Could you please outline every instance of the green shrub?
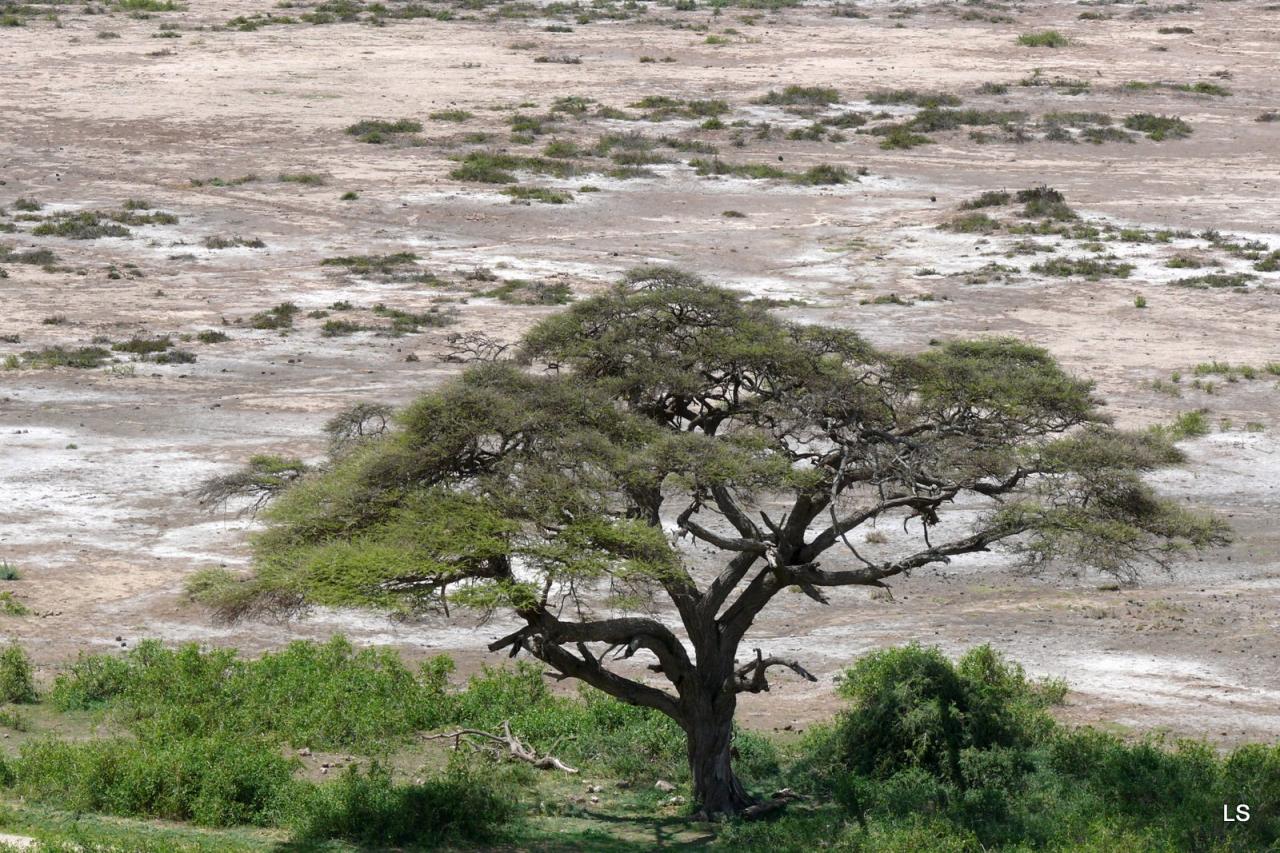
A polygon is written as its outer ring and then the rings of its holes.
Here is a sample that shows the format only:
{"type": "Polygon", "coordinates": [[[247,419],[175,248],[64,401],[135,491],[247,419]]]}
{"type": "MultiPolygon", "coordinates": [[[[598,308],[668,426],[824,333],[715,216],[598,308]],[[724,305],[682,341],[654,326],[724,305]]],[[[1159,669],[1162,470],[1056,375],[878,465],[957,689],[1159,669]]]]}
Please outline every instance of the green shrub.
{"type": "Polygon", "coordinates": [[[124,352],[136,355],[150,355],[163,352],[173,346],[172,340],[167,336],[151,339],[135,337],[126,342],[116,343],[111,346],[112,351],[124,352]]]}
{"type": "Polygon", "coordinates": [[[363,330],[365,328],[361,324],[352,321],[331,319],[326,321],[321,328],[321,335],[324,337],[336,337],[349,335],[363,330]]]}
{"type": "Polygon", "coordinates": [[[1168,429],[1170,436],[1173,440],[1179,440],[1207,435],[1210,429],[1205,410],[1192,410],[1178,415],[1168,429]]]}
{"type": "Polygon", "coordinates": [[[229,340],[229,336],[222,332],[217,330],[204,330],[196,334],[196,339],[202,343],[211,344],[225,342],[229,340]]]}
{"type": "MultiPolygon", "coordinates": [[[[121,694],[128,688],[132,669],[128,659],[104,654],[86,655],[82,653],[67,671],[56,676],[49,698],[54,707],[61,711],[86,710],[96,707],[121,694]]],[[[138,651],[136,646],[130,653],[130,657],[138,656],[138,651]]]]}
{"type": "Polygon", "coordinates": [[[877,128],[872,132],[884,137],[879,144],[880,148],[887,150],[902,149],[909,149],[921,145],[930,144],[934,141],[927,136],[912,131],[911,127],[906,124],[886,126],[882,128],[877,128]]]}
{"type": "Polygon", "coordinates": [[[489,183],[515,183],[517,179],[511,172],[518,164],[518,158],[495,154],[488,154],[481,152],[472,152],[465,157],[460,165],[450,172],[450,176],[456,180],[489,183]]]}
{"type": "Polygon", "coordinates": [[[1210,273],[1178,279],[1172,282],[1173,286],[1197,289],[1245,288],[1258,277],[1252,273],[1238,272],[1230,273],[1210,273]]]}
{"type": "Polygon", "coordinates": [[[1046,30],[1040,32],[1021,34],[1017,40],[1018,45],[1029,47],[1044,47],[1055,48],[1067,46],[1070,42],[1068,38],[1054,30],[1046,30]]]}
{"type": "Polygon", "coordinates": [[[845,167],[826,164],[821,164],[808,169],[794,178],[795,183],[806,185],[836,185],[858,180],[845,167]]]}
{"type": "Polygon", "coordinates": [[[300,311],[296,303],[286,302],[255,314],[250,319],[250,325],[256,329],[285,329],[292,328],[295,315],[300,311]]]}
{"type": "Polygon", "coordinates": [[[1133,264],[1110,260],[1086,257],[1075,258],[1054,258],[1031,265],[1030,271],[1056,277],[1083,277],[1090,280],[1097,280],[1104,277],[1127,278],[1134,268],[1133,264]]]}
{"type": "Polygon", "coordinates": [[[400,119],[395,121],[373,120],[363,120],[346,128],[346,133],[355,136],[362,142],[374,144],[381,144],[390,136],[422,131],[422,126],[420,122],[409,119],[400,119]]]}
{"type": "Polygon", "coordinates": [[[1180,118],[1146,113],[1129,115],[1124,121],[1124,125],[1127,129],[1146,134],[1151,139],[1157,141],[1172,139],[1184,138],[1190,135],[1192,131],[1190,125],[1180,118]]]}
{"type": "Polygon", "coordinates": [[[278,176],[278,180],[285,183],[291,183],[306,186],[321,186],[325,184],[326,180],[324,176],[316,173],[310,173],[302,172],[300,173],[282,173],[278,176]]]}
{"type": "Polygon", "coordinates": [[[103,217],[100,213],[93,211],[81,211],[83,212],[60,214],[35,226],[32,230],[32,234],[38,236],[56,236],[70,239],[85,240],[99,239],[105,237],[125,237],[131,233],[128,228],[103,217]]]}
{"type": "Polygon", "coordinates": [[[999,221],[984,213],[974,212],[955,217],[942,224],[943,229],[960,233],[969,233],[990,234],[1001,229],[1001,225],[999,221]]]}
{"type": "Polygon", "coordinates": [[[289,783],[297,761],[284,758],[270,742],[223,732],[209,736],[135,740],[116,738],[74,743],[43,739],[24,746],[11,767],[17,792],[26,798],[67,810],[190,821],[211,826],[272,823],[279,797],[289,783]]]}
{"type": "Polygon", "coordinates": [[[473,114],[463,109],[447,109],[430,113],[430,119],[437,121],[445,121],[458,123],[467,121],[473,117],[473,114]]]}
{"type": "Polygon", "coordinates": [[[565,204],[573,201],[573,193],[542,187],[513,186],[504,188],[501,192],[511,197],[513,202],[534,201],[546,204],[565,204]]]}
{"type": "Polygon", "coordinates": [[[964,202],[960,205],[960,209],[965,210],[972,210],[990,207],[1003,206],[1010,203],[1011,197],[1009,193],[1004,191],[986,191],[975,198],[964,202]]]}
{"type": "Polygon", "coordinates": [[[37,696],[33,678],[33,669],[29,658],[21,646],[14,641],[0,651],[0,702],[23,703],[36,702],[37,696]]]}
{"type": "Polygon", "coordinates": [[[740,164],[727,162],[716,157],[711,159],[703,158],[694,158],[689,161],[689,165],[694,168],[697,174],[701,176],[730,176],[754,179],[781,179],[789,177],[789,173],[783,170],[768,164],[740,164]]]}
{"type": "Polygon", "coordinates": [[[912,645],[869,654],[844,674],[838,693],[851,702],[851,708],[838,719],[835,737],[838,760],[842,766],[860,775],[886,780],[901,770],[915,769],[964,788],[968,779],[962,760],[966,750],[988,751],[996,747],[1026,749],[1047,731],[1051,723],[1043,711],[1050,697],[1027,681],[1021,668],[1005,661],[986,646],[972,650],[955,666],[937,650],[912,645]]]}
{"type": "Polygon", "coordinates": [[[507,774],[492,766],[474,770],[453,762],[448,772],[416,784],[395,784],[388,769],[375,762],[364,772],[349,766],[335,782],[317,786],[301,786],[296,789],[288,820],[296,841],[342,839],[366,846],[437,844],[450,840],[487,841],[498,839],[519,812],[516,786],[502,781],[507,774]]]}
{"type": "Polygon", "coordinates": [[[93,346],[66,349],[60,346],[53,346],[37,351],[23,351],[22,360],[27,366],[39,368],[67,367],[81,369],[92,369],[100,366],[111,357],[109,351],[101,347],[93,346]]]}
{"type": "Polygon", "coordinates": [[[1013,200],[1024,205],[1022,215],[1027,218],[1046,219],[1061,221],[1071,221],[1078,217],[1066,204],[1064,195],[1055,189],[1042,185],[1017,192],[1013,200]]]}
{"type": "Polygon", "coordinates": [[[867,94],[867,101],[874,105],[887,105],[910,104],[926,109],[936,109],[942,107],[953,107],[961,105],[961,99],[953,94],[943,93],[920,92],[912,89],[894,89],[892,90],[877,90],[867,94]]]}
{"type": "Polygon", "coordinates": [[[405,738],[413,732],[443,724],[449,718],[449,700],[445,696],[445,679],[452,666],[444,657],[428,662],[417,675],[403,664],[398,655],[386,649],[357,650],[339,636],[324,645],[300,641],[251,661],[240,660],[228,650],[201,651],[193,644],[170,651],[156,641],[144,641],[120,658],[104,655],[82,656],[68,671],[56,678],[51,699],[61,709],[90,708],[110,701],[116,717],[134,731],[156,735],[213,733],[225,729],[302,747],[367,750],[405,738]]]}
{"type": "Polygon", "coordinates": [[[841,101],[839,93],[835,88],[816,86],[789,85],[780,91],[771,90],[765,95],[758,99],[756,103],[778,106],[824,106],[841,101]]]}

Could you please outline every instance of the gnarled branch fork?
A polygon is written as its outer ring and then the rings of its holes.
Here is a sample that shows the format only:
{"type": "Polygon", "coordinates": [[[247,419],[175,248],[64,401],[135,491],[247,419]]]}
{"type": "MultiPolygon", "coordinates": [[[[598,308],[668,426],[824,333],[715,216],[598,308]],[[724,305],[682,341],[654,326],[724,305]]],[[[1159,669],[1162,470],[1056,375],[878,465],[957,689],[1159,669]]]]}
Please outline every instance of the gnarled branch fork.
{"type": "Polygon", "coordinates": [[[754,649],[755,659],[735,670],[735,691],[752,693],[769,692],[770,686],[766,677],[766,672],[770,667],[779,666],[789,668],[807,681],[814,682],[819,680],[796,660],[771,656],[767,658],[763,657],[761,649],[754,649]]]}

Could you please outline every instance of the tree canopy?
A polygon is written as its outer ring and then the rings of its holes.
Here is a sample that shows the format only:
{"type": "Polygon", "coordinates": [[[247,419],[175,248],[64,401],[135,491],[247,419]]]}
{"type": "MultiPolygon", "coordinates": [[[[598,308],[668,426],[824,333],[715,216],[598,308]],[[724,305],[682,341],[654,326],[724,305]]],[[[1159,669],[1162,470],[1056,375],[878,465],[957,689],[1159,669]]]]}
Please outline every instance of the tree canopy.
{"type": "Polygon", "coordinates": [[[741,811],[751,803],[730,768],[729,747],[736,693],[767,691],[766,669],[782,665],[811,678],[800,663],[761,655],[742,663],[735,657],[755,618],[779,591],[793,587],[824,604],[828,587],[882,585],[893,577],[1000,546],[1035,566],[1056,560],[1069,569],[1092,567],[1132,580],[1143,561],[1166,563],[1182,550],[1221,544],[1228,534],[1222,523],[1157,495],[1142,475],[1183,458],[1162,433],[1120,431],[1109,425],[1089,382],[1067,374],[1044,349],[1008,338],[949,341],[916,355],[881,351],[847,329],[786,322],[740,296],[669,267],[630,271],[616,286],[540,323],[524,338],[514,358],[477,363],[398,413],[394,429],[335,445],[330,462],[300,475],[265,509],[253,577],[202,576],[200,592],[227,616],[321,605],[374,607],[406,615],[454,605],[515,612],[524,625],[490,647],[530,653],[564,675],[671,716],[686,729],[698,803],[708,813],[741,811]],[[849,534],[861,527],[892,522],[904,532],[887,547],[855,546],[849,534]],[[640,654],[649,662],[650,677],[614,662],[640,654]]]}

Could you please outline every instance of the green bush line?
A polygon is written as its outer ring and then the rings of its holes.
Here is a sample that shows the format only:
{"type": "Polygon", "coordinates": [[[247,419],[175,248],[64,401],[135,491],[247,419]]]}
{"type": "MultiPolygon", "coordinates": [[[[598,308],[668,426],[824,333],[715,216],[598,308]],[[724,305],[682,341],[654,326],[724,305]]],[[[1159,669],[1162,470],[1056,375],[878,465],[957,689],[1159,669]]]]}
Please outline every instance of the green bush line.
{"type": "MultiPolygon", "coordinates": [[[[337,839],[361,845],[520,844],[540,779],[532,769],[452,752],[446,766],[405,782],[387,759],[422,731],[460,727],[494,730],[504,723],[534,749],[555,754],[588,772],[651,786],[656,777],[687,786],[684,735],[670,719],[584,688],[575,699],[551,694],[538,667],[485,668],[460,687],[450,684],[453,662],[441,655],[412,667],[386,649],[357,650],[340,637],[323,644],[299,642],[251,661],[229,650],[170,649],[146,640],[127,653],[83,655],[58,675],[43,701],[61,713],[96,714],[113,734],[82,740],[36,737],[0,764],[0,784],[27,802],[74,812],[176,820],[217,827],[246,825],[283,828],[300,844],[337,839]],[[298,777],[302,746],[362,756],[333,780],[321,784],[298,777]]],[[[1207,743],[1146,738],[1133,742],[1089,729],[1068,729],[1047,713],[1067,692],[1064,682],[1029,680],[1021,668],[982,646],[953,663],[935,649],[911,646],[875,652],[859,660],[837,680],[846,710],[796,739],[784,742],[740,730],[735,737],[737,767],[750,786],[790,786],[807,797],[775,822],[725,823],[712,846],[735,850],[845,849],[874,851],[1087,850],[1261,850],[1280,842],[1280,746],[1249,745],[1220,757],[1207,743]],[[1221,803],[1250,803],[1254,815],[1248,823],[1222,824],[1221,803]]],[[[37,701],[29,662],[19,646],[0,651],[0,687],[12,703],[37,701]]]]}

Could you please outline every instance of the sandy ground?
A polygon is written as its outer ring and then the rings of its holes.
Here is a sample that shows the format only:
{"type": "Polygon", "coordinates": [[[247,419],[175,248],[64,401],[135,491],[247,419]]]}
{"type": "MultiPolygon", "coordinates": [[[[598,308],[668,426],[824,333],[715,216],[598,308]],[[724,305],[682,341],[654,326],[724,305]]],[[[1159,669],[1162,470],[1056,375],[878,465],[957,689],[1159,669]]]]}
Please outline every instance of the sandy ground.
{"type": "MultiPolygon", "coordinates": [[[[679,13],[656,5],[642,16],[546,32],[547,18],[454,19],[216,29],[236,15],[295,13],[245,1],[195,2],[187,10],[136,16],[58,7],[59,24],[37,17],[0,32],[0,197],[2,247],[55,250],[54,268],[0,261],[0,336],[0,354],[219,328],[230,342],[179,344],[199,355],[195,364],[0,370],[0,558],[19,568],[23,579],[2,584],[34,613],[0,617],[0,630],[26,644],[47,673],[77,653],[152,636],[261,649],[334,632],[423,654],[449,650],[472,668],[504,624],[396,623],[374,616],[323,613],[295,623],[216,625],[181,597],[183,579],[202,566],[247,566],[250,519],[197,506],[192,488],[261,451],[321,455],[321,423],[353,400],[402,403],[458,369],[441,359],[449,332],[479,330],[510,340],[554,307],[503,304],[462,279],[477,266],[504,278],[563,282],[583,296],[639,262],[670,261],[754,294],[792,301],[788,316],[852,325],[880,346],[909,349],[952,335],[1014,334],[1045,345],[1073,370],[1093,377],[1119,424],[1143,426],[1204,406],[1218,431],[1185,444],[1193,463],[1161,478],[1169,492],[1229,516],[1237,544],[1120,591],[1093,577],[1020,578],[999,557],[967,560],[896,583],[892,600],[845,590],[825,609],[798,595],[764,617],[748,644],[801,657],[823,678],[817,686],[777,679],[772,695],[747,699],[745,721],[763,727],[802,726],[834,708],[829,679],[861,651],[916,639],[956,652],[987,640],[1040,675],[1066,678],[1075,688],[1064,714],[1075,721],[1207,736],[1222,744],[1280,736],[1280,527],[1280,395],[1275,376],[1190,388],[1193,365],[1213,359],[1258,367],[1280,359],[1280,274],[1261,272],[1240,290],[1172,287],[1184,275],[1251,270],[1250,263],[1192,236],[1208,228],[1280,249],[1280,123],[1254,121],[1277,101],[1279,7],[1251,0],[1162,13],[1158,7],[1040,3],[1008,9],[974,5],[1013,20],[963,20],[957,7],[862,5],[866,18],[832,17],[829,8],[679,13]],[[841,142],[785,139],[811,120],[752,100],[790,83],[836,87],[843,110],[911,115],[915,108],[870,106],[868,91],[905,87],[954,93],[978,109],[1177,114],[1194,128],[1189,139],[1094,145],[1044,141],[975,143],[965,130],[934,133],[934,145],[882,151],[876,136],[849,132],[841,142]],[[522,183],[578,191],[571,205],[514,204],[494,186],[451,179],[452,157],[496,147],[533,155],[553,138],[589,145],[603,133],[635,131],[711,142],[725,160],[803,169],[823,162],[868,170],[858,182],[826,187],[693,174],[682,153],[640,178],[522,176],[522,183]],[[1129,278],[1059,279],[1032,273],[1015,237],[940,231],[966,197],[1043,183],[1057,187],[1087,222],[1188,232],[1168,243],[1107,243],[1106,250],[1135,268],[1129,278]],[[649,122],[567,117],[530,145],[510,142],[511,111],[542,115],[557,97],[580,96],[621,110],[646,95],[726,100],[728,129],[698,131],[699,118],[649,122]],[[408,335],[323,337],[309,313],[339,300],[419,311],[442,305],[457,311],[457,324],[408,335]],[[178,223],[132,227],[130,236],[79,240],[31,235],[39,219],[63,211],[116,209],[131,197],[178,216],[178,223]],[[444,288],[320,265],[326,257],[407,251],[453,284],[444,288]],[[365,145],[342,130],[362,118],[422,120],[416,144],[365,145]],[[303,309],[291,333],[247,328],[249,315],[287,300],[303,309]],[[1226,85],[1230,97],[1123,87],[1131,80],[1226,85]],[[1019,48],[1016,35],[1053,26],[1073,40],[1064,49],[1019,48]],[[1012,283],[967,284],[965,275],[994,261],[1017,268],[1012,283]],[[1087,93],[1018,84],[1041,68],[1041,77],[1088,81],[1087,93]],[[1172,270],[1163,264],[1181,251],[1204,255],[1222,268],[1172,270]],[[260,238],[265,248],[205,249],[208,236],[260,238]],[[279,181],[283,172],[323,175],[318,187],[279,181]],[[771,136],[732,129],[732,121],[770,122],[771,136]],[[443,108],[472,112],[461,124],[427,118],[443,108]],[[1179,397],[1151,386],[1182,372],[1179,397]],[[1006,94],[976,94],[981,83],[1011,83],[1006,94]],[[260,179],[228,187],[206,182],[252,174],[260,179]],[[17,198],[36,198],[44,208],[22,216],[17,198]],[[863,304],[895,293],[911,304],[863,304]],[[580,63],[536,62],[537,57],[578,56],[580,63]],[[1111,20],[1079,20],[1086,10],[1107,12],[1111,20]]],[[[1076,240],[1045,237],[1061,257],[1083,254],[1076,240]]]]}

